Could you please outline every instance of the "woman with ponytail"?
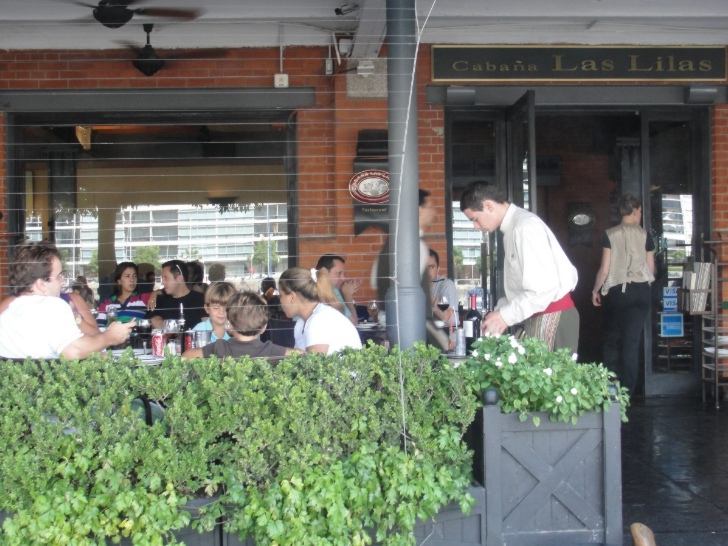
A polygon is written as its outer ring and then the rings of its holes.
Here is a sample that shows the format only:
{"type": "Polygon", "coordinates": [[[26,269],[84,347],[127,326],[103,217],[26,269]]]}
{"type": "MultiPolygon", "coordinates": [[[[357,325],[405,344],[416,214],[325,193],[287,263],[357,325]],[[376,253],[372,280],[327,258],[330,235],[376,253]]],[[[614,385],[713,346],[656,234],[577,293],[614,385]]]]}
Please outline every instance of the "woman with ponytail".
{"type": "Polygon", "coordinates": [[[282,274],[278,282],[281,306],[287,316],[297,321],[294,331],[295,348],[300,350],[330,354],[336,353],[346,347],[361,349],[361,341],[357,330],[344,315],[328,305],[337,300],[327,276],[328,272],[325,268],[319,270],[311,269],[297,268],[290,268],[282,274]]]}

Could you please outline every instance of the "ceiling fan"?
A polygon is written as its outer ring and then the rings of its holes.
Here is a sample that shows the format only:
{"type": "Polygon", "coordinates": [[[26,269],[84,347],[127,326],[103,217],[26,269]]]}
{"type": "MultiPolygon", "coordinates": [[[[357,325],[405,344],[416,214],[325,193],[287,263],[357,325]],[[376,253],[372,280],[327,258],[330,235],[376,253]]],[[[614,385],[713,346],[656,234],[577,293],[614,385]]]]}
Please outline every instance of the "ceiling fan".
{"type": "Polygon", "coordinates": [[[138,55],[132,62],[135,68],[143,74],[150,77],[152,76],[165,66],[167,60],[175,60],[199,58],[212,58],[224,56],[227,52],[225,49],[213,49],[209,48],[205,49],[185,50],[174,55],[167,55],[163,58],[159,56],[151,44],[150,35],[153,30],[154,24],[148,23],[143,25],[144,32],[146,33],[146,45],[141,49],[136,46],[129,44],[124,44],[138,55]]]}
{"type": "Polygon", "coordinates": [[[137,58],[131,61],[135,68],[145,75],[151,77],[156,73],[166,64],[164,59],[160,58],[152,46],[150,40],[150,35],[153,29],[153,24],[144,24],[143,27],[146,34],[146,44],[143,48],[139,50],[133,46],[127,46],[137,53],[137,58]]]}
{"type": "Polygon", "coordinates": [[[98,5],[75,2],[76,4],[93,9],[93,15],[96,20],[108,28],[120,28],[130,21],[134,15],[148,16],[162,18],[171,18],[183,20],[191,20],[196,18],[201,14],[201,10],[186,9],[143,7],[133,9],[129,7],[137,3],[139,0],[99,0],[98,5]]]}

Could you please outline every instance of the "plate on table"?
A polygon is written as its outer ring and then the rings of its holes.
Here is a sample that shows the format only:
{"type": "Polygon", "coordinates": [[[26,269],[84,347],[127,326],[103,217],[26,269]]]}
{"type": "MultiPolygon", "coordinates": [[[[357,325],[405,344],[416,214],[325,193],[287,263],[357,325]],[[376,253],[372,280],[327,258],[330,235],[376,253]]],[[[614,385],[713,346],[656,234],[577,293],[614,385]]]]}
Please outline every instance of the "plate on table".
{"type": "Polygon", "coordinates": [[[378,324],[373,322],[371,323],[366,322],[368,323],[359,323],[356,327],[358,330],[367,331],[377,328],[378,324]]]}
{"type": "MultiPolygon", "coordinates": [[[[121,356],[122,355],[126,352],[126,349],[115,349],[110,351],[112,356],[117,357],[121,356]]],[[[143,354],[143,349],[133,349],[133,353],[135,356],[139,356],[143,354]]]]}
{"type": "Polygon", "coordinates": [[[146,355],[138,355],[137,358],[141,363],[145,365],[152,366],[161,364],[164,360],[164,358],[148,354],[146,355]]]}

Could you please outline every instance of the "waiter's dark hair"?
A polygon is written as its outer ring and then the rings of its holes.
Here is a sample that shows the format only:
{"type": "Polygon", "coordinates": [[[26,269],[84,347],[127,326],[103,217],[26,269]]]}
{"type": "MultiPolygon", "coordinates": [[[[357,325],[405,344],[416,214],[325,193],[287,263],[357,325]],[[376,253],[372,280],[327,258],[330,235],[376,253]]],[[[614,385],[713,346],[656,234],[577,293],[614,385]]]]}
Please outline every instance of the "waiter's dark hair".
{"type": "Polygon", "coordinates": [[[483,201],[488,200],[501,204],[507,202],[505,192],[494,184],[486,181],[472,181],[466,188],[460,198],[460,210],[464,211],[468,209],[475,211],[483,211],[483,201]]]}

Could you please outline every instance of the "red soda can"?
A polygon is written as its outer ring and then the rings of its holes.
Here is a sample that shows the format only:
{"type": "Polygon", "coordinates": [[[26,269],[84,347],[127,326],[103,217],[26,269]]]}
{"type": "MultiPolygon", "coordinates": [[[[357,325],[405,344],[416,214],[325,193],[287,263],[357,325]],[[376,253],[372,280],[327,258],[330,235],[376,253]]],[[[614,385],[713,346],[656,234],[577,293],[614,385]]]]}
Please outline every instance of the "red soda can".
{"type": "Polygon", "coordinates": [[[184,350],[186,351],[195,348],[195,334],[193,330],[189,330],[184,333],[184,350]]]}
{"type": "Polygon", "coordinates": [[[165,343],[164,335],[161,329],[155,329],[152,333],[151,343],[152,347],[152,356],[159,357],[164,357],[164,353],[165,343]]]}

